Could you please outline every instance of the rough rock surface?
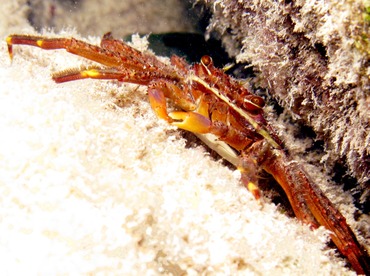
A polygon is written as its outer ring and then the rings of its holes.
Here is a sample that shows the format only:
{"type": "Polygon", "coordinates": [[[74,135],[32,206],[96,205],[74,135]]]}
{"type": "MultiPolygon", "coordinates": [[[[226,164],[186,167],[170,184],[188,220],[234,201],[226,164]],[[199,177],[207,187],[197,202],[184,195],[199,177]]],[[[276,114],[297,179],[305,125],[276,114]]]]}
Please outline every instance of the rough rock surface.
{"type": "Polygon", "coordinates": [[[290,111],[290,116],[313,128],[317,139],[323,140],[325,145],[325,154],[320,157],[329,172],[338,167],[348,168],[348,174],[356,178],[364,192],[361,202],[365,202],[370,185],[370,171],[369,144],[370,140],[369,113],[370,98],[369,89],[370,85],[369,72],[369,47],[367,43],[369,36],[369,23],[362,18],[366,18],[365,8],[361,1],[346,3],[342,1],[258,1],[250,0],[244,1],[229,0],[225,1],[205,1],[213,15],[208,31],[216,32],[221,38],[229,53],[239,61],[251,63],[256,73],[258,85],[268,89],[269,93],[285,108],[290,111]]]}

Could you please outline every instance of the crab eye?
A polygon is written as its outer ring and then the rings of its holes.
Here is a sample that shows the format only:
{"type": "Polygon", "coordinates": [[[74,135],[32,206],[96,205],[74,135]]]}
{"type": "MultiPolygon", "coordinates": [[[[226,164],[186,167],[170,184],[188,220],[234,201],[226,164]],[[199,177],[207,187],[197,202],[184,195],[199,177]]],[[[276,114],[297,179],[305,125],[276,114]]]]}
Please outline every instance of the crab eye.
{"type": "Polygon", "coordinates": [[[213,63],[212,58],[210,57],[211,56],[206,55],[202,56],[201,60],[201,64],[206,67],[207,67],[213,63]]]}
{"type": "Polygon", "coordinates": [[[263,99],[264,98],[258,97],[260,96],[256,96],[252,95],[254,96],[247,97],[244,101],[243,105],[246,110],[249,111],[256,111],[261,109],[264,107],[265,103],[263,99]]]}
{"type": "Polygon", "coordinates": [[[252,102],[259,107],[262,108],[264,107],[265,103],[263,99],[264,98],[262,98],[258,96],[253,96],[252,100],[251,98],[251,102],[252,102]]]}

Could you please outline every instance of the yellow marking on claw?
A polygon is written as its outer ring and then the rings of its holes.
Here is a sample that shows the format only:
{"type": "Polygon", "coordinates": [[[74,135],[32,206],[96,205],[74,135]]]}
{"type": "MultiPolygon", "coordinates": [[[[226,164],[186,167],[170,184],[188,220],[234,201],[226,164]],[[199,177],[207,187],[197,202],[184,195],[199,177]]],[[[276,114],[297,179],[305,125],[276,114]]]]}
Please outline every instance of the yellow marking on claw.
{"type": "Polygon", "coordinates": [[[89,69],[91,70],[86,70],[81,72],[81,76],[86,77],[93,77],[91,78],[98,77],[100,75],[99,71],[98,71],[95,69],[89,69]]]}
{"type": "Polygon", "coordinates": [[[43,41],[44,40],[37,40],[36,42],[37,46],[42,47],[43,41]]]}

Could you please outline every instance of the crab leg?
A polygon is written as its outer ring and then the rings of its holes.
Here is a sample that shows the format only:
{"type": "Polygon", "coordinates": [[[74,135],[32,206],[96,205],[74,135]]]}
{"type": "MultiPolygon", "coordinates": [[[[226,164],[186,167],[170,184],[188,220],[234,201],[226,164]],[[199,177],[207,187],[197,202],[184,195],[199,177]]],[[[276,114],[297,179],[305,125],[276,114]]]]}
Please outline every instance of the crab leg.
{"type": "Polygon", "coordinates": [[[172,68],[157,59],[154,55],[146,53],[141,52],[131,47],[125,43],[121,40],[115,39],[112,37],[111,33],[106,33],[103,37],[101,41],[101,48],[102,48],[110,52],[119,53],[119,56],[123,57],[129,61],[136,66],[141,67],[141,71],[142,70],[153,72],[160,71],[168,77],[171,78],[176,78],[177,75],[172,68]]]}
{"type": "Polygon", "coordinates": [[[118,72],[115,70],[99,68],[92,68],[80,69],[74,68],[76,69],[69,69],[59,72],[57,72],[52,75],[52,79],[57,83],[59,83],[77,80],[89,78],[94,79],[117,79],[122,78],[123,72],[118,72]]]}
{"type": "Polygon", "coordinates": [[[118,56],[113,53],[107,54],[107,51],[97,46],[72,38],[45,38],[41,36],[16,35],[12,35],[5,38],[8,45],[8,51],[11,58],[13,57],[12,50],[12,44],[20,44],[34,46],[47,50],[60,49],[64,49],[69,52],[76,55],[80,56],[107,66],[116,67],[122,64],[122,59],[118,56]]]}
{"type": "MultiPolygon", "coordinates": [[[[59,83],[89,78],[94,79],[114,79],[123,82],[138,84],[143,85],[147,85],[151,82],[154,75],[156,74],[149,74],[144,71],[135,71],[130,69],[122,68],[117,69],[94,67],[88,67],[84,69],[73,68],[75,69],[69,69],[59,72],[54,73],[52,77],[55,82],[59,83]]],[[[162,76],[159,74],[158,78],[162,76]]]]}
{"type": "Polygon", "coordinates": [[[262,168],[275,177],[286,193],[292,206],[297,218],[315,228],[321,225],[331,231],[330,237],[342,254],[347,257],[351,264],[358,274],[364,274],[370,271],[370,262],[365,251],[358,242],[353,232],[346,222],[346,220],[343,216],[323,193],[307,176],[307,175],[297,163],[290,160],[282,151],[272,150],[267,150],[265,158],[266,161],[262,163],[262,168]]]}
{"type": "Polygon", "coordinates": [[[12,45],[26,45],[38,47],[45,50],[64,49],[68,52],[91,60],[111,68],[129,69],[137,71],[146,71],[147,76],[150,73],[155,75],[159,75],[158,72],[161,71],[160,76],[170,79],[177,79],[178,77],[176,73],[171,70],[164,64],[157,60],[152,55],[145,55],[120,41],[111,39],[109,34],[106,34],[103,38],[102,43],[102,47],[96,46],[83,41],[72,38],[46,38],[41,36],[23,35],[11,35],[6,38],[10,58],[12,59],[13,55],[12,45]],[[124,51],[128,51],[128,55],[124,52],[113,50],[116,48],[120,49],[124,46],[124,51]],[[148,59],[152,61],[152,66],[148,66],[144,61],[148,59]]]}

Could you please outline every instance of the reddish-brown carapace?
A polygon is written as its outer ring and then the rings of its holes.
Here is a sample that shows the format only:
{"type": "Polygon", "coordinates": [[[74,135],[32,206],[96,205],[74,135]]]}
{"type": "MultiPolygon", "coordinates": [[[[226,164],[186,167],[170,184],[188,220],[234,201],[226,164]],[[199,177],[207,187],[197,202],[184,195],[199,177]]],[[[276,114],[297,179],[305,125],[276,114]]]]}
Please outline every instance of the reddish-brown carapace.
{"type": "Polygon", "coordinates": [[[141,52],[114,38],[108,33],[102,38],[101,45],[97,46],[72,38],[47,38],[42,36],[10,35],[6,40],[10,57],[13,58],[12,46],[18,44],[35,46],[44,49],[64,49],[69,52],[96,62],[98,65],[92,67],[66,70],[53,75],[53,80],[59,83],[87,78],[100,79],[110,79],[147,86],[149,101],[156,115],[171,124],[197,134],[223,157],[235,165],[242,175],[241,180],[257,199],[261,196],[257,187],[259,171],[263,170],[272,175],[281,186],[286,194],[297,218],[315,228],[322,226],[331,231],[331,238],[341,254],[345,256],[357,274],[369,274],[370,270],[367,253],[359,243],[344,217],[323,193],[310,179],[299,164],[290,157],[283,148],[280,141],[264,118],[264,102],[262,98],[251,93],[239,82],[214,66],[211,57],[203,56],[198,64],[190,65],[178,56],[171,56],[171,64],[165,64],[151,54],[141,52]],[[171,100],[177,111],[167,112],[167,100],[171,100]]]}

